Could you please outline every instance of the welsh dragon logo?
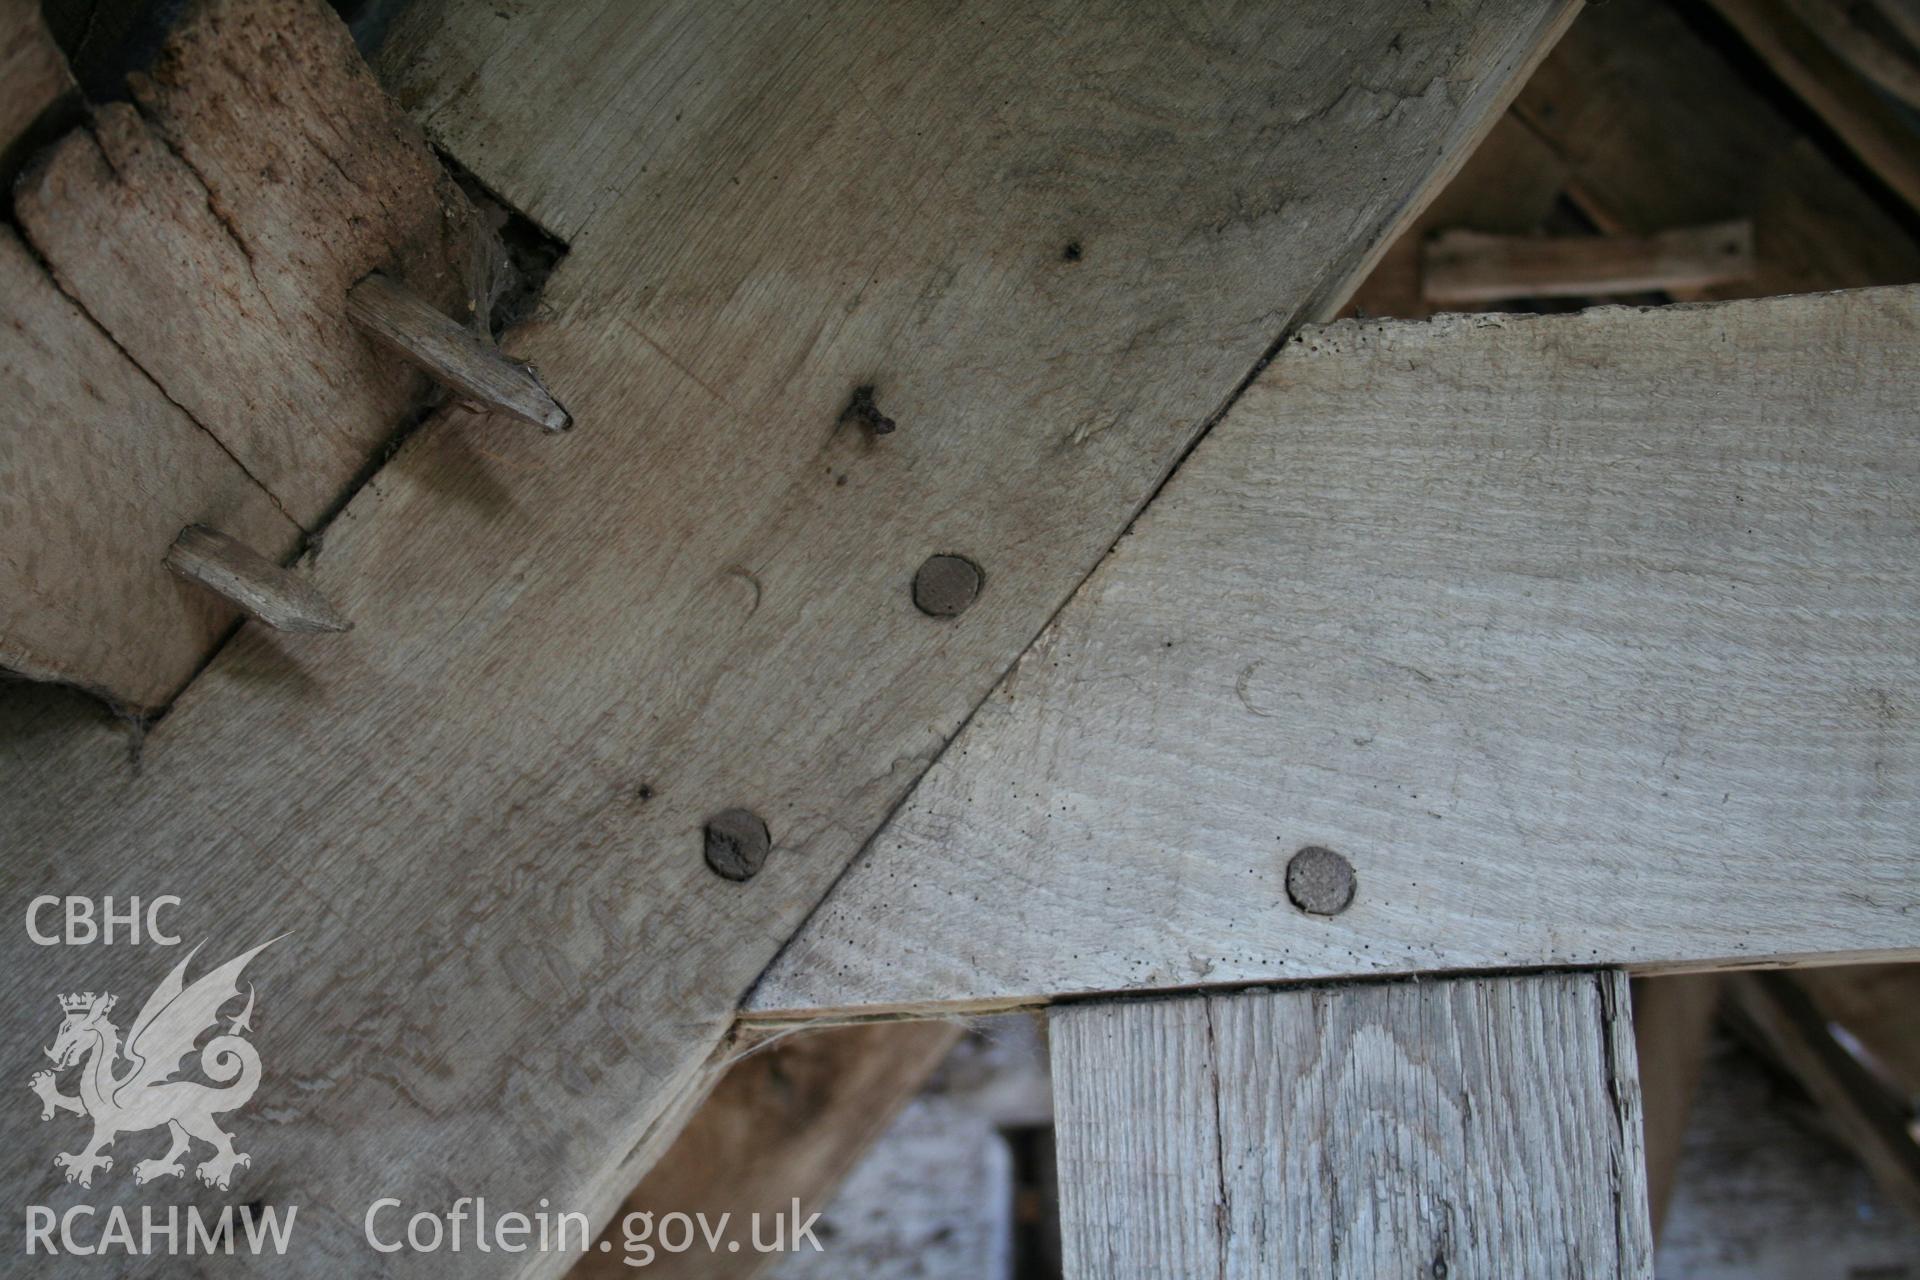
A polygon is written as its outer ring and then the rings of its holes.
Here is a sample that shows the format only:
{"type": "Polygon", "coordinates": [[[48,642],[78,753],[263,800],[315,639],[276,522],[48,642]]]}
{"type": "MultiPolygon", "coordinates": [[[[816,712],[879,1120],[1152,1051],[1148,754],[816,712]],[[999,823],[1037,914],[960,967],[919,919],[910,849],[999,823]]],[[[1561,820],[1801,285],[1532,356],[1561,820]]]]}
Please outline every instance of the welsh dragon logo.
{"type": "Polygon", "coordinates": [[[117,997],[86,992],[59,997],[63,1019],[52,1047],[43,1050],[56,1066],[33,1075],[29,1087],[41,1100],[43,1122],[64,1111],[92,1119],[93,1136],[81,1150],[53,1157],[68,1181],[90,1187],[95,1170],[110,1171],[114,1161],[104,1153],[119,1135],[167,1126],[172,1144],[161,1158],[140,1160],[134,1166],[135,1184],[185,1174],[181,1160],[195,1140],[211,1145],[215,1153],[196,1168],[197,1177],[207,1185],[227,1190],[235,1168],[251,1164],[213,1117],[246,1105],[257,1088],[261,1075],[259,1053],[243,1036],[250,1029],[255,997],[249,984],[245,1008],[200,1049],[200,1070],[213,1084],[174,1078],[202,1033],[218,1028],[220,1008],[239,996],[238,981],[244,967],[271,939],[186,985],[185,971],[198,945],[157,985],[131,1026],[124,1044],[110,1017],[117,997]],[[60,1093],[56,1077],[79,1062],[78,1097],[60,1093]]]}

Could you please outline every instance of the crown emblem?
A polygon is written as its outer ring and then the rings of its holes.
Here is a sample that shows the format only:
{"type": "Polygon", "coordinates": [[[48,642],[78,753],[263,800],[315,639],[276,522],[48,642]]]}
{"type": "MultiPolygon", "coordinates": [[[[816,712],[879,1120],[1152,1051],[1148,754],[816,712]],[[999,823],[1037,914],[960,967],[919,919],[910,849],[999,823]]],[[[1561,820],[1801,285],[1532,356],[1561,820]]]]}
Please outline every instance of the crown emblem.
{"type": "MultiPolygon", "coordinates": [[[[88,991],[59,997],[62,1009],[67,1013],[85,1012],[94,1004],[95,993],[88,991]]],[[[111,1010],[117,998],[110,996],[106,996],[100,1011],[103,1014],[111,1010]]]]}

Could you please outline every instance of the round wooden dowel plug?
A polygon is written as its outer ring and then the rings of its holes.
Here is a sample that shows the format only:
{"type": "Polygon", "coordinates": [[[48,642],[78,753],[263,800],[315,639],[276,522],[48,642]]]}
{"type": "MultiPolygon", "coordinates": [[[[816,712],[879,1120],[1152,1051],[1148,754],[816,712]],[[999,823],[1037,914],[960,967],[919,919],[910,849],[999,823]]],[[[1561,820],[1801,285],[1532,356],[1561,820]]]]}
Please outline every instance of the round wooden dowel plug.
{"type": "Polygon", "coordinates": [[[978,565],[963,556],[942,554],[929,557],[916,573],[912,588],[913,601],[920,611],[932,617],[947,618],[959,615],[973,603],[982,588],[984,576],[978,565]]]}
{"type": "Polygon", "coordinates": [[[705,860],[714,873],[728,880],[745,881],[755,876],[764,864],[771,848],[769,831],[763,820],[749,810],[733,807],[710,818],[704,829],[705,860]]]}
{"type": "Polygon", "coordinates": [[[1298,851],[1289,862],[1286,873],[1286,888],[1290,901],[1299,909],[1310,914],[1333,916],[1345,910],[1353,899],[1356,887],[1355,873],[1347,859],[1331,850],[1318,846],[1307,846],[1298,851]]]}

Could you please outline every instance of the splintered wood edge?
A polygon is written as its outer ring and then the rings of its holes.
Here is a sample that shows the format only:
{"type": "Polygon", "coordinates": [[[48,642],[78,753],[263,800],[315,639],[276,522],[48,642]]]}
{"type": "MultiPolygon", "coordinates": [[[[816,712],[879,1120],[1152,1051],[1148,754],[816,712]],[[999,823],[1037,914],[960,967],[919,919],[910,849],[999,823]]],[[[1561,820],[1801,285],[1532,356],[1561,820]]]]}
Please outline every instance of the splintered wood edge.
{"type": "Polygon", "coordinates": [[[373,341],[420,367],[437,380],[486,407],[551,432],[567,431],[572,425],[571,415],[548,391],[532,367],[513,362],[469,330],[396,281],[375,272],[353,287],[347,297],[347,317],[373,341]]]}
{"type": "Polygon", "coordinates": [[[312,584],[235,539],[215,530],[198,525],[184,528],[164,559],[169,570],[212,591],[254,618],[278,630],[296,633],[336,633],[351,630],[353,624],[312,584]]]}

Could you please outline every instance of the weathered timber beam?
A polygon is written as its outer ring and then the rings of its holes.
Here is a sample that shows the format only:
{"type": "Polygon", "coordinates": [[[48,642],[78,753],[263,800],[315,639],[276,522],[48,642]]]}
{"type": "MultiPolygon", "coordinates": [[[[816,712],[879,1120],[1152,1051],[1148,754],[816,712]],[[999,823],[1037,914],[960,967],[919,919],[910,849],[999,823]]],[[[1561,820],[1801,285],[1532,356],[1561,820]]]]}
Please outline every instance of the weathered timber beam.
{"type": "Polygon", "coordinates": [[[11,230],[0,229],[0,291],[11,323],[0,326],[0,373],[8,390],[0,399],[0,597],[0,665],[30,678],[78,684],[137,714],[157,710],[189,679],[236,618],[235,610],[174,578],[162,561],[184,524],[217,524],[276,557],[295,551],[302,534],[260,486],[134,365],[62,291],[11,230]]]}
{"type": "Polygon", "coordinates": [[[1639,1097],[1625,977],[1616,972],[1358,985],[1056,1006],[1050,1013],[1065,1271],[1077,1279],[1152,1277],[1369,1279],[1381,1276],[1582,1276],[1650,1280],[1653,1264],[1641,1156],[1639,1097]]]}
{"type": "Polygon", "coordinates": [[[491,244],[475,210],[420,135],[374,81],[338,18],[319,0],[200,0],[170,35],[151,74],[133,78],[136,103],[109,103],[39,159],[14,193],[18,222],[66,291],[184,409],[276,497],[302,527],[314,528],[421,403],[425,382],[417,372],[369,346],[347,321],[344,300],[350,286],[377,268],[399,275],[438,306],[464,313],[483,298],[491,244]]]}
{"type": "Polygon", "coordinates": [[[1911,108],[1920,109],[1920,62],[1913,52],[1920,49],[1920,5],[1911,0],[1874,0],[1858,5],[1845,5],[1826,0],[1788,0],[1789,11],[1800,23],[1873,84],[1911,108]]]}
{"type": "Polygon", "coordinates": [[[1503,235],[1460,229],[1443,232],[1422,247],[1422,294],[1427,303],[1462,305],[1529,297],[1593,297],[1661,291],[1695,290],[1747,279],[1753,274],[1753,240],[1751,223],[1739,221],[1665,231],[1651,236],[1573,236],[1503,235]]]}
{"type": "Polygon", "coordinates": [[[1904,711],[1920,693],[1920,452],[1920,288],[1653,309],[1604,308],[1566,317],[1446,317],[1426,323],[1344,323],[1304,332],[1280,354],[1001,685],[760,984],[748,1006],[756,1017],[856,1008],[1000,1007],[1068,993],[1590,962],[1658,970],[1920,956],[1920,889],[1911,840],[1920,820],[1920,734],[1904,711]],[[1350,907],[1302,900],[1288,867],[1308,848],[1331,849],[1358,877],[1350,907]]]}
{"type": "MultiPolygon", "coordinates": [[[[13,328],[0,339],[16,393],[0,409],[0,529],[0,663],[31,677],[72,682],[139,714],[160,710],[205,662],[234,617],[167,574],[160,564],[183,525],[217,526],[277,562],[320,525],[426,399],[426,379],[363,340],[346,318],[346,289],[375,267],[399,274],[437,305],[462,312],[484,299],[493,238],[422,136],[374,83],[338,19],[321,0],[205,0],[190,7],[129,102],[99,104],[86,122],[32,157],[11,195],[24,246],[8,233],[5,302],[13,328]]],[[[48,56],[22,35],[0,73],[7,111],[48,56]]]]}
{"type": "MultiPolygon", "coordinates": [[[[482,432],[458,412],[426,422],[332,522],[312,580],[354,614],[355,632],[291,654],[260,628],[242,628],[149,737],[138,777],[94,735],[35,722],[0,740],[0,827],[9,911],[50,890],[180,895],[179,928],[245,943],[297,929],[254,964],[264,1076],[254,1104],[276,1124],[233,1196],[276,1193],[275,1170],[298,1179],[301,1231],[281,1275],[364,1270],[369,1173],[404,1201],[443,1201],[451,1161],[493,1205],[552,1203],[606,1219],[669,1140],[749,986],[906,791],[1288,329],[1329,304],[1453,167],[1578,7],[1569,0],[1490,0],[1467,9],[1342,0],[1163,7],[994,0],[960,22],[925,6],[636,6],[612,0],[536,12],[424,0],[389,44],[399,91],[449,151],[504,200],[572,245],[512,352],[546,372],[583,424],[561,457],[535,432],[482,432]],[[722,880],[702,857],[707,820],[735,808],[761,817],[771,851],[751,881],[722,880]],[[958,617],[930,618],[913,603],[915,572],[937,554],[980,565],[985,586],[958,617]],[[840,415],[861,386],[897,429],[880,437],[840,415]]],[[[12,931],[0,950],[24,990],[151,989],[153,961],[138,948],[38,949],[12,931]]],[[[462,1253],[462,1274],[556,1273],[564,1258],[462,1253]]],[[[45,1042],[52,1000],[3,1015],[17,1043],[45,1042]]],[[[50,1133],[23,1107],[0,1118],[0,1135],[27,1151],[50,1133]]],[[[44,1188],[41,1162],[20,1162],[1,1181],[26,1204],[44,1188]]],[[[89,1189],[95,1205],[135,1201],[118,1172],[89,1189]]]]}

